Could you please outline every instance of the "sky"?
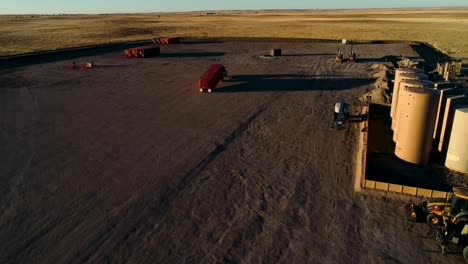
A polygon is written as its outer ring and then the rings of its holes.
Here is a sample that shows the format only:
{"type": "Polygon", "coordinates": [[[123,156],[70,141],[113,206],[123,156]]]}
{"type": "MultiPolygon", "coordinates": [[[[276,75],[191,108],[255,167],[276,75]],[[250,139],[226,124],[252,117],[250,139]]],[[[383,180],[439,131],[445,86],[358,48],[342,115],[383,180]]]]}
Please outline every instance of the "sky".
{"type": "Polygon", "coordinates": [[[93,14],[106,13],[161,12],[189,11],[212,10],[243,10],[266,9],[332,9],[365,8],[387,8],[410,7],[433,7],[468,6],[468,0],[389,0],[385,1],[379,0],[276,0],[132,0],[22,0],[0,0],[0,14],[42,14],[65,13],[89,13],[93,14]]]}

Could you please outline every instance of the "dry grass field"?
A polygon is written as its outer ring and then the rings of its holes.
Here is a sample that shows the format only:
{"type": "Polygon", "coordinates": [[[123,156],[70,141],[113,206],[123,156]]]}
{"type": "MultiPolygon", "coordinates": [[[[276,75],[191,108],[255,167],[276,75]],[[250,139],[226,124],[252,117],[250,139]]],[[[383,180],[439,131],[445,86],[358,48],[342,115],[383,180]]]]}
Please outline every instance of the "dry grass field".
{"type": "Polygon", "coordinates": [[[205,16],[203,12],[181,13],[93,15],[57,16],[0,16],[0,56],[39,51],[106,43],[148,39],[154,37],[172,35],[185,36],[236,37],[276,37],[299,38],[338,39],[344,38],[356,40],[406,40],[427,42],[453,57],[468,59],[468,8],[458,8],[456,9],[415,9],[312,11],[223,12],[215,15],[205,16]]]}

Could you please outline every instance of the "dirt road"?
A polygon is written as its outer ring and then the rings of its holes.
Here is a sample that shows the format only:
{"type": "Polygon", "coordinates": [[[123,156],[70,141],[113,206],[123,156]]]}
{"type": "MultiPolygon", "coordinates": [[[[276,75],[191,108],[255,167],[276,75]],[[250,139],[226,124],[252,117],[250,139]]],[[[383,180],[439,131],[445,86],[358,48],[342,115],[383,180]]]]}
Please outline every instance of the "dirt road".
{"type": "Polygon", "coordinates": [[[358,146],[359,124],[353,124],[348,131],[329,130],[334,103],[343,98],[354,106],[362,103],[357,99],[374,88],[370,70],[373,63],[384,63],[382,57],[396,54],[414,58],[417,54],[406,44],[355,45],[355,50],[362,62],[354,64],[336,64],[333,60],[339,44],[299,43],[226,42],[201,44],[197,43],[162,46],[162,57],[139,60],[123,58],[121,53],[108,53],[79,59],[80,62],[92,61],[96,66],[89,70],[70,70],[71,59],[0,71],[1,136],[0,141],[0,263],[80,263],[84,262],[177,263],[447,263],[463,262],[460,255],[441,256],[428,226],[407,222],[401,211],[404,202],[388,194],[354,192],[354,162],[358,146]],[[197,88],[197,79],[211,63],[223,63],[233,78],[222,83],[214,94],[200,94],[197,88]],[[284,56],[276,60],[259,59],[271,48],[282,48],[284,56]]]}

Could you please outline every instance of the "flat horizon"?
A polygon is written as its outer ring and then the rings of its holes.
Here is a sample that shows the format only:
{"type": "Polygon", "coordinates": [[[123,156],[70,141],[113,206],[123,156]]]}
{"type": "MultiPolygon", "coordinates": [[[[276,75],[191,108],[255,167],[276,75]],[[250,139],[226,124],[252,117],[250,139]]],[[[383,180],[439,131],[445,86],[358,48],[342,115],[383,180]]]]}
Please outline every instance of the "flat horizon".
{"type": "Polygon", "coordinates": [[[210,12],[220,12],[218,13],[227,12],[260,12],[258,11],[267,12],[290,11],[348,11],[371,10],[413,10],[430,9],[434,10],[451,9],[468,9],[468,5],[466,6],[449,6],[427,7],[385,7],[363,8],[306,8],[302,9],[298,8],[282,9],[223,9],[201,10],[183,11],[162,11],[140,12],[113,12],[91,13],[71,13],[66,12],[46,13],[0,13],[0,16],[34,15],[42,16],[55,15],[101,15],[124,14],[152,14],[165,13],[169,14],[174,13],[187,13],[210,12]]]}

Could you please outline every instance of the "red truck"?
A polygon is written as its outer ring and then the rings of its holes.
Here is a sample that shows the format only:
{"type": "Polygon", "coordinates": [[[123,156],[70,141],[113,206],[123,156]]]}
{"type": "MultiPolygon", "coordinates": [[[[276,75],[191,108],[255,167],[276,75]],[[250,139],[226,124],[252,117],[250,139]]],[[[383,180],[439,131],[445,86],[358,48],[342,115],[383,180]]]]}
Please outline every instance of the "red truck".
{"type": "Polygon", "coordinates": [[[200,77],[199,82],[199,88],[200,92],[205,92],[203,91],[211,92],[215,87],[219,81],[223,80],[224,77],[227,76],[227,71],[225,67],[223,65],[219,64],[213,64],[211,65],[210,65],[206,72],[200,77]]]}

